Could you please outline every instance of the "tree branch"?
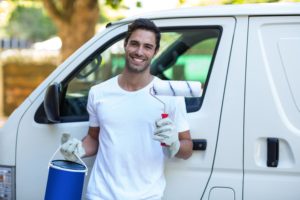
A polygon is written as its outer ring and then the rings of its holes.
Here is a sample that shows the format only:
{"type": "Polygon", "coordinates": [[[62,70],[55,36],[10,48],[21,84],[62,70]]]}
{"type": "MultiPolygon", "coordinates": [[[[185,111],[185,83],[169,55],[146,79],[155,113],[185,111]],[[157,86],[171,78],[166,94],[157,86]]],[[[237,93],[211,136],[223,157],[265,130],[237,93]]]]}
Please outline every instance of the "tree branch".
{"type": "Polygon", "coordinates": [[[62,8],[64,15],[64,19],[68,21],[69,21],[72,16],[74,9],[74,3],[75,5],[77,0],[61,0],[62,8]]]}
{"type": "Polygon", "coordinates": [[[46,9],[47,10],[50,17],[55,21],[59,23],[60,23],[65,20],[64,19],[63,15],[59,10],[55,4],[53,0],[43,0],[44,5],[46,9]]]}

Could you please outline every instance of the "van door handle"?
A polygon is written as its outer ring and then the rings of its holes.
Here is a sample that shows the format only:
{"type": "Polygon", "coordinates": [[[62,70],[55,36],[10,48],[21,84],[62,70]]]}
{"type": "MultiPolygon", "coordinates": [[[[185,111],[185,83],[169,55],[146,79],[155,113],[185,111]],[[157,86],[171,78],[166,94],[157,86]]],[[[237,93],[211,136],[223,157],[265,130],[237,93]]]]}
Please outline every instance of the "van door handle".
{"type": "Polygon", "coordinates": [[[279,158],[279,139],[277,138],[267,138],[267,166],[270,167],[276,167],[278,166],[279,158]]]}
{"type": "Polygon", "coordinates": [[[207,140],[205,139],[195,139],[191,140],[193,141],[193,150],[200,151],[205,151],[207,146],[207,140]]]}

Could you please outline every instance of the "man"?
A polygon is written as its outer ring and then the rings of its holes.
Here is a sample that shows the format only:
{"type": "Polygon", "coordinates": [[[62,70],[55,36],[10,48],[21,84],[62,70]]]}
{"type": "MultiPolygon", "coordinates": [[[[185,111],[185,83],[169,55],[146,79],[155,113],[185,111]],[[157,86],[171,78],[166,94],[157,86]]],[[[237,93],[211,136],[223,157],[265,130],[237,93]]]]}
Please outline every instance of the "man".
{"type": "Polygon", "coordinates": [[[87,109],[89,113],[89,128],[87,136],[82,141],[72,138],[62,145],[61,150],[67,160],[76,160],[75,153],[79,156],[91,156],[97,154],[90,178],[87,191],[87,198],[95,200],[140,200],[144,199],[151,200],[161,199],[165,188],[164,167],[164,155],[186,159],[192,155],[192,143],[186,118],[185,106],[183,98],[167,97],[161,97],[169,114],[168,118],[161,119],[160,115],[164,110],[164,105],[149,93],[154,81],[162,81],[150,74],[150,62],[159,50],[160,32],[153,22],[147,19],[137,19],[129,26],[124,45],[126,61],[124,70],[121,74],[91,88],[88,99],[87,109]],[[165,143],[164,147],[159,143],[165,143]]]}

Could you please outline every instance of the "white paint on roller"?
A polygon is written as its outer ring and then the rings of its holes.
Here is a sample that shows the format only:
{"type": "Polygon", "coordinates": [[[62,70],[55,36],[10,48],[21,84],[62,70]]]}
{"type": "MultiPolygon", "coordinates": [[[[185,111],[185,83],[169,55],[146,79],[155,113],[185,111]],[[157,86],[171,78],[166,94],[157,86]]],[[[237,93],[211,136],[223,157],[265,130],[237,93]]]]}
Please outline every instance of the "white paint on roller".
{"type": "Polygon", "coordinates": [[[200,97],[202,94],[202,90],[201,83],[196,81],[155,81],[153,85],[153,91],[155,95],[175,96],[194,97],[200,97]]]}

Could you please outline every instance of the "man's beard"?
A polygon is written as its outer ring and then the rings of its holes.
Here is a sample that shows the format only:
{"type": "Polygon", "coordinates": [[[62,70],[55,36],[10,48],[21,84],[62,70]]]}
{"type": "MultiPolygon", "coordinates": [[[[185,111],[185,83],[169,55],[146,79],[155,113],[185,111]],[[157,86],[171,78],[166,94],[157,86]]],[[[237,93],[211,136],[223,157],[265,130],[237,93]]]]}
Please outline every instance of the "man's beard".
{"type": "Polygon", "coordinates": [[[129,61],[126,60],[126,62],[125,66],[128,71],[133,73],[137,73],[136,74],[145,72],[150,66],[150,64],[148,65],[143,66],[142,68],[136,67],[131,65],[129,61]]]}

